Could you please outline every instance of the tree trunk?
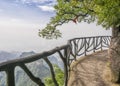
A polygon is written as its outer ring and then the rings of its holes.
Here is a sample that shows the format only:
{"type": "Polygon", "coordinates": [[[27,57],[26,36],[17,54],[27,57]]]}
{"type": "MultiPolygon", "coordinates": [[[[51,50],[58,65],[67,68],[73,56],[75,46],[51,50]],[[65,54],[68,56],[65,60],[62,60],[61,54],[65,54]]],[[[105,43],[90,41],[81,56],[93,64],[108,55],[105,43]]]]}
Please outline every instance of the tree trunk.
{"type": "Polygon", "coordinates": [[[109,56],[110,61],[109,59],[110,62],[110,68],[112,73],[110,74],[112,74],[112,78],[111,81],[115,83],[120,83],[120,27],[116,27],[118,28],[112,28],[112,37],[109,52],[108,50],[109,56]]]}

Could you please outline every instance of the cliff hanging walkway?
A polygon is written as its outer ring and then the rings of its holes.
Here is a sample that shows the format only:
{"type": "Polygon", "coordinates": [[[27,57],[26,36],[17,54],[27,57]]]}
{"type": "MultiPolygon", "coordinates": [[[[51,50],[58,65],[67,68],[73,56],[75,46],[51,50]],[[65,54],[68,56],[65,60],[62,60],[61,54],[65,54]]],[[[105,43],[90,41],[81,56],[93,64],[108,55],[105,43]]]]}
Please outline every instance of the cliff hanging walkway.
{"type": "MultiPolygon", "coordinates": [[[[18,59],[12,60],[6,62],[0,63],[0,72],[6,72],[7,77],[6,78],[7,84],[5,85],[10,86],[16,86],[15,81],[16,77],[15,76],[15,69],[18,65],[21,69],[23,69],[25,73],[29,76],[29,78],[39,86],[45,86],[44,82],[41,80],[39,76],[35,76],[32,71],[28,68],[26,64],[34,62],[41,59],[45,61],[48,66],[51,73],[51,77],[54,83],[54,86],[60,86],[55,76],[56,76],[56,74],[54,70],[54,68],[51,61],[50,62],[49,56],[53,55],[53,54],[57,55],[56,59],[57,58],[61,59],[62,62],[64,67],[64,86],[107,86],[107,84],[107,83],[103,83],[100,85],[91,85],[94,83],[90,83],[93,81],[96,84],[103,82],[98,78],[102,78],[98,76],[100,75],[94,75],[94,73],[98,73],[98,71],[100,67],[102,67],[105,68],[101,65],[105,65],[105,60],[106,62],[107,58],[103,58],[107,56],[107,51],[102,51],[108,48],[110,44],[111,36],[97,36],[95,37],[86,37],[76,38],[69,40],[67,44],[56,48],[49,51],[47,51],[33,55],[26,57],[18,59]],[[87,80],[89,79],[82,76],[90,77],[91,79],[89,80],[87,80]],[[92,76],[96,76],[95,78],[91,78],[92,76]],[[97,65],[92,65],[94,63],[97,65]],[[81,59],[83,60],[79,60],[79,58],[81,59]],[[100,51],[101,49],[101,52],[97,52],[100,51]],[[99,62],[96,61],[100,60],[99,61],[99,62]],[[86,64],[89,63],[89,65],[86,64]],[[89,83],[88,84],[88,85],[85,84],[89,83]],[[90,54],[93,53],[95,54],[90,54]],[[73,64],[75,65],[71,65],[72,64],[73,64]],[[102,85],[105,84],[106,84],[106,85],[102,85]],[[85,55],[85,59],[84,57],[85,55]],[[103,53],[105,54],[102,54],[103,53]],[[74,63],[75,61],[75,64],[74,63]]],[[[103,72],[102,70],[99,72],[103,72]]]]}

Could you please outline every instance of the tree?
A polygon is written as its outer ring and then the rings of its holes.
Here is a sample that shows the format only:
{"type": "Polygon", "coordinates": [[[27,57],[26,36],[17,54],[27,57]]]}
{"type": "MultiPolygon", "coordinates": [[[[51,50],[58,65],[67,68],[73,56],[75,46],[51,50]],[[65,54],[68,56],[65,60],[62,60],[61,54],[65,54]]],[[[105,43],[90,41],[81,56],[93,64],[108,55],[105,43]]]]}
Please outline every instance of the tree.
{"type": "Polygon", "coordinates": [[[110,64],[110,68],[112,72],[113,76],[112,82],[118,82],[116,83],[120,82],[119,80],[120,72],[120,38],[120,0],[57,0],[57,3],[54,8],[56,9],[56,16],[52,18],[51,19],[50,23],[41,31],[39,32],[40,36],[44,37],[45,38],[51,39],[52,38],[56,38],[61,36],[61,33],[59,31],[56,27],[65,23],[72,21],[75,23],[79,23],[83,21],[88,23],[97,22],[98,25],[102,25],[103,27],[107,29],[112,28],[112,38],[109,51],[109,55],[110,59],[109,60],[110,64]]]}

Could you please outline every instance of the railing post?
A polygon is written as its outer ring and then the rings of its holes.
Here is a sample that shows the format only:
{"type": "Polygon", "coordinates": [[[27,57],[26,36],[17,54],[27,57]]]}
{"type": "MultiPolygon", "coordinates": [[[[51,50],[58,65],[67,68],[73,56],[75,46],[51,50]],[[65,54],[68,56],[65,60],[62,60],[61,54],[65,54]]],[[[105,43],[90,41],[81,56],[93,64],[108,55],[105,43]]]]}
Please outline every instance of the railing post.
{"type": "Polygon", "coordinates": [[[103,50],[102,47],[102,36],[100,37],[101,47],[101,52],[103,50]]]}
{"type": "Polygon", "coordinates": [[[15,82],[14,71],[14,66],[11,66],[6,69],[7,79],[7,86],[15,86],[15,82]]]}
{"type": "Polygon", "coordinates": [[[66,49],[64,49],[64,57],[60,51],[58,51],[58,52],[60,56],[60,57],[62,60],[64,64],[64,86],[67,86],[68,82],[68,75],[69,73],[68,68],[69,70],[68,65],[69,62],[68,57],[71,55],[68,55],[68,53],[67,49],[70,49],[68,48],[66,49]]]}
{"type": "Polygon", "coordinates": [[[68,75],[69,73],[68,68],[68,64],[67,66],[68,62],[68,57],[69,57],[68,53],[68,49],[70,48],[67,48],[67,50],[66,48],[64,52],[65,54],[64,67],[65,76],[63,77],[65,77],[65,81],[64,86],[67,86],[68,82],[68,75]]]}
{"type": "Polygon", "coordinates": [[[76,44],[76,40],[74,40],[74,58],[76,62],[76,57],[77,51],[76,44]]]}

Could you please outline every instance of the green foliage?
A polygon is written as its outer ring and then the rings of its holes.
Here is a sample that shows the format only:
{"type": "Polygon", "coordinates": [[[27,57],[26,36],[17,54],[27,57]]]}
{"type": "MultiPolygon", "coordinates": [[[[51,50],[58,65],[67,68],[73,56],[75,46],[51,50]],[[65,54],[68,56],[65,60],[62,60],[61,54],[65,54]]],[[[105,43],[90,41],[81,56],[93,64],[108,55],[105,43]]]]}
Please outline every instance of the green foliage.
{"type": "Polygon", "coordinates": [[[52,18],[51,19],[50,23],[46,26],[46,28],[39,32],[40,36],[44,37],[45,38],[49,38],[51,36],[51,38],[54,38],[61,37],[61,33],[57,30],[57,33],[56,30],[56,26],[61,25],[65,23],[69,23],[67,22],[72,21],[76,23],[76,22],[80,22],[83,21],[89,23],[96,21],[97,21],[98,26],[99,25],[101,25],[107,29],[111,27],[112,29],[112,27],[116,27],[120,26],[120,0],[57,0],[57,4],[54,8],[56,9],[56,16],[52,18]],[[52,35],[50,35],[51,33],[52,35]]]}
{"type": "Polygon", "coordinates": [[[61,37],[61,34],[58,29],[57,31],[54,26],[47,25],[47,27],[41,31],[39,32],[39,36],[44,38],[51,39],[53,38],[58,39],[56,38],[61,37]]]}
{"type": "MultiPolygon", "coordinates": [[[[56,65],[54,65],[54,67],[57,83],[58,81],[59,86],[63,86],[64,82],[64,74],[62,70],[56,65]]],[[[54,85],[53,81],[51,77],[47,77],[46,79],[45,77],[45,85],[48,86],[54,86],[54,85]]]]}

